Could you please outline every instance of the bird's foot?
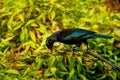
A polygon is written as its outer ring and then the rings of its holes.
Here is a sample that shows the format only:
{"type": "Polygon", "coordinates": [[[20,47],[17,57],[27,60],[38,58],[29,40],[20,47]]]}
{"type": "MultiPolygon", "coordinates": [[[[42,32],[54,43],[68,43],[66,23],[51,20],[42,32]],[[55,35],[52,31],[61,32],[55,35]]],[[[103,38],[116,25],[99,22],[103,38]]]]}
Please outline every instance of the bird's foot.
{"type": "Polygon", "coordinates": [[[85,53],[89,51],[89,48],[86,49],[82,52],[86,52],[85,53]]]}
{"type": "Polygon", "coordinates": [[[71,48],[70,49],[72,53],[73,54],[74,54],[74,50],[75,49],[71,48]]]}
{"type": "Polygon", "coordinates": [[[89,51],[89,45],[87,45],[87,49],[84,51],[89,51]]]}

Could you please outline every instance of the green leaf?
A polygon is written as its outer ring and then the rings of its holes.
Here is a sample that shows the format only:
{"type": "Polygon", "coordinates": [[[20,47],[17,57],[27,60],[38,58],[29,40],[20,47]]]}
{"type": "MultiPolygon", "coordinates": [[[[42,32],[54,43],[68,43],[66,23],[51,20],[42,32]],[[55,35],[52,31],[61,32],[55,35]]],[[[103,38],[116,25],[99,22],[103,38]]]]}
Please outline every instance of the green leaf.
{"type": "Polygon", "coordinates": [[[29,31],[30,38],[31,36],[32,41],[36,43],[36,39],[35,32],[32,30],[29,31]]]}
{"type": "Polygon", "coordinates": [[[21,75],[19,73],[19,71],[12,69],[8,69],[10,70],[6,70],[5,72],[11,74],[21,75]]]}
{"type": "Polygon", "coordinates": [[[0,44],[3,44],[8,42],[14,38],[14,36],[10,37],[8,37],[5,39],[0,38],[1,42],[0,44]]]}
{"type": "Polygon", "coordinates": [[[48,60],[48,65],[50,69],[53,65],[55,61],[55,56],[51,56],[48,60]]]}
{"type": "Polygon", "coordinates": [[[40,28],[38,30],[42,33],[43,33],[47,32],[46,27],[46,26],[41,23],[39,23],[40,28]]]}
{"type": "Polygon", "coordinates": [[[24,14],[19,14],[18,17],[23,23],[25,21],[24,14]]]}
{"type": "Polygon", "coordinates": [[[28,32],[27,28],[23,27],[22,26],[22,31],[20,35],[20,38],[21,42],[26,42],[28,38],[28,32]]]}
{"type": "Polygon", "coordinates": [[[48,1],[52,4],[55,3],[56,0],[50,0],[48,1]]]}
{"type": "Polygon", "coordinates": [[[34,7],[34,0],[28,0],[30,4],[30,6],[34,7]]]}
{"type": "Polygon", "coordinates": [[[83,74],[79,74],[79,77],[83,80],[87,80],[85,76],[83,74]]]}
{"type": "Polygon", "coordinates": [[[25,26],[28,26],[35,22],[35,21],[36,20],[32,19],[28,21],[25,26]]]}
{"type": "Polygon", "coordinates": [[[77,66],[77,72],[79,75],[82,67],[82,65],[81,67],[79,63],[77,66]]]}
{"type": "Polygon", "coordinates": [[[28,75],[30,71],[30,67],[29,66],[23,74],[23,76],[24,76],[28,75]]]}
{"type": "Polygon", "coordinates": [[[23,24],[24,23],[20,23],[14,27],[14,31],[15,31],[21,28],[23,24]]]}
{"type": "Polygon", "coordinates": [[[17,9],[16,10],[16,11],[10,18],[7,24],[8,28],[8,29],[12,31],[13,29],[13,24],[15,23],[14,19],[18,13],[19,13],[23,10],[17,9]]]}
{"type": "Polygon", "coordinates": [[[36,66],[37,69],[40,69],[44,62],[45,61],[41,58],[38,58],[37,56],[36,61],[37,65],[36,66]]]}
{"type": "Polygon", "coordinates": [[[13,17],[12,15],[7,24],[8,28],[8,29],[12,31],[12,27],[13,19],[14,15],[13,17]]]}
{"type": "Polygon", "coordinates": [[[37,28],[38,27],[37,23],[32,23],[31,26],[37,28]]]}
{"type": "Polygon", "coordinates": [[[69,80],[71,80],[71,79],[75,72],[75,70],[76,69],[72,68],[69,74],[69,80]]]}
{"type": "Polygon", "coordinates": [[[97,74],[99,75],[95,75],[99,77],[98,79],[96,76],[97,80],[103,80],[107,77],[106,76],[105,74],[97,74]]]}
{"type": "Polygon", "coordinates": [[[117,78],[117,73],[115,72],[113,72],[112,75],[110,75],[113,79],[114,80],[118,79],[117,78]]]}
{"type": "Polygon", "coordinates": [[[82,56],[78,56],[80,57],[77,57],[78,62],[81,64],[82,64],[82,56]]]}
{"type": "Polygon", "coordinates": [[[20,62],[21,63],[16,64],[16,66],[23,67],[28,66],[24,63],[20,62]]]}
{"type": "Polygon", "coordinates": [[[6,25],[7,21],[8,20],[2,20],[1,25],[2,27],[6,25]]]}
{"type": "Polygon", "coordinates": [[[58,56],[56,57],[58,62],[57,61],[57,66],[60,67],[61,70],[67,71],[67,70],[63,62],[63,57],[62,56],[58,56]]]}
{"type": "Polygon", "coordinates": [[[75,65],[75,61],[71,56],[73,55],[67,55],[68,60],[69,64],[69,69],[71,70],[75,65]]]}
{"type": "Polygon", "coordinates": [[[50,14],[50,18],[52,21],[55,17],[55,11],[53,9],[50,14]]]}
{"type": "Polygon", "coordinates": [[[29,6],[29,7],[28,11],[25,16],[26,16],[27,19],[30,19],[32,15],[32,11],[34,10],[34,0],[28,0],[29,4],[28,2],[29,6]]]}
{"type": "Polygon", "coordinates": [[[57,69],[56,68],[56,67],[51,67],[50,70],[54,75],[57,69]]]}
{"type": "Polygon", "coordinates": [[[52,75],[50,71],[47,67],[47,69],[45,69],[44,76],[44,78],[52,76],[53,74],[52,75]]]}
{"type": "Polygon", "coordinates": [[[35,49],[36,49],[36,43],[34,43],[34,42],[30,40],[23,45],[26,46],[26,49],[28,46],[28,49],[31,47],[35,49]]]}
{"type": "Polygon", "coordinates": [[[56,73],[61,77],[62,77],[69,74],[69,72],[65,72],[58,70],[56,73]]]}

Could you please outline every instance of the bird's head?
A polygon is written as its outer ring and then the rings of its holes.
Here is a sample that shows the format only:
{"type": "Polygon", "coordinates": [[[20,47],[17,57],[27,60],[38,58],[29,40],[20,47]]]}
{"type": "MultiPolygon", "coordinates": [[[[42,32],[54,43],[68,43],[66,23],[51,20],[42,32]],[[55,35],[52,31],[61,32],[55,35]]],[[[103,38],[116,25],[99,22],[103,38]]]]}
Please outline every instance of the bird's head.
{"type": "Polygon", "coordinates": [[[46,43],[47,48],[51,50],[52,52],[52,48],[55,41],[56,43],[57,39],[57,35],[55,34],[51,35],[51,36],[47,38],[46,43]]]}

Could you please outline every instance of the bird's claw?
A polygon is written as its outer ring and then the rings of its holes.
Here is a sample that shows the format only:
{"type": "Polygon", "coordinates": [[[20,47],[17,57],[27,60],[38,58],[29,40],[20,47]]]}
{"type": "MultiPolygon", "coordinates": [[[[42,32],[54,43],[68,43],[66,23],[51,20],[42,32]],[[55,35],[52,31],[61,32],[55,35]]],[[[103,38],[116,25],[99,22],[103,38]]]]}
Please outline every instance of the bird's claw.
{"type": "Polygon", "coordinates": [[[71,52],[74,54],[74,49],[72,48],[70,48],[71,52]]]}

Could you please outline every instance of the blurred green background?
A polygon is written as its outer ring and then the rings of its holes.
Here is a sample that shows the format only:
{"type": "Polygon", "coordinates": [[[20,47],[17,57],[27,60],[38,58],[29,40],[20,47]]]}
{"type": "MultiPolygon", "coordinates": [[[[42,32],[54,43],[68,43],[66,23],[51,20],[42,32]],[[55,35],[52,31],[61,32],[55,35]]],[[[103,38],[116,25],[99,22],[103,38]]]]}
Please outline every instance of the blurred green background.
{"type": "MultiPolygon", "coordinates": [[[[67,28],[81,28],[93,31],[101,34],[105,34],[113,36],[114,38],[109,40],[107,39],[91,39],[88,41],[90,45],[91,50],[89,51],[96,53],[119,66],[120,66],[120,14],[119,9],[120,9],[118,5],[120,5],[118,1],[114,3],[112,7],[110,5],[113,3],[109,2],[110,0],[96,0],[0,0],[0,80],[120,80],[120,72],[113,70],[111,66],[106,63],[99,60],[88,54],[84,54],[81,52],[76,52],[73,54],[70,52],[64,52],[62,49],[70,48],[68,46],[58,43],[54,45],[54,50],[52,54],[45,44],[46,38],[56,31],[67,28]]],[[[80,47],[80,48],[84,48],[84,45],[80,47]]]]}

